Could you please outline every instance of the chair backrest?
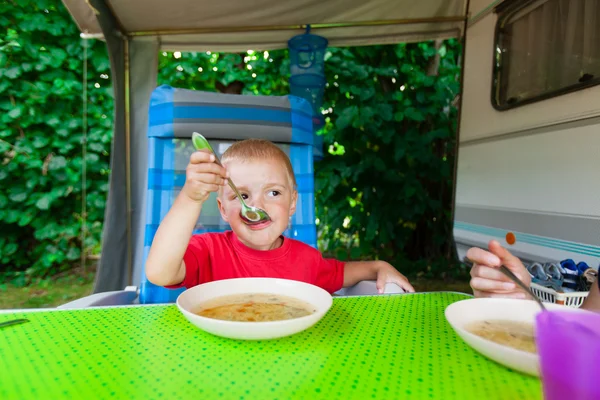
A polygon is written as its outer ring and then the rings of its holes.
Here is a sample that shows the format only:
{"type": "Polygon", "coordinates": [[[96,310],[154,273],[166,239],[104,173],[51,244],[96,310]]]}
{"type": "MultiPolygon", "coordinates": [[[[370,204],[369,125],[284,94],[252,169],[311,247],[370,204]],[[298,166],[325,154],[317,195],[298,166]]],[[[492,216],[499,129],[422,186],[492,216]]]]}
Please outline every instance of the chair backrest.
{"type": "MultiPolygon", "coordinates": [[[[233,95],[178,89],[167,86],[160,86],[153,91],[150,102],[148,138],[148,184],[146,198],[146,219],[143,262],[145,267],[148,252],[157,229],[185,182],[185,171],[190,155],[194,150],[190,135],[195,131],[202,133],[210,142],[212,147],[220,156],[234,141],[252,137],[271,140],[283,149],[291,160],[298,186],[298,197],[297,211],[284,235],[300,240],[314,247],[317,241],[314,204],[314,136],[312,128],[312,108],[306,100],[292,96],[255,96],[233,95]]],[[[220,218],[214,193],[203,207],[202,213],[196,225],[194,233],[226,231],[230,227],[220,218]]],[[[173,302],[184,289],[172,290],[156,286],[148,281],[142,268],[140,303],[158,303],[173,302]]]]}

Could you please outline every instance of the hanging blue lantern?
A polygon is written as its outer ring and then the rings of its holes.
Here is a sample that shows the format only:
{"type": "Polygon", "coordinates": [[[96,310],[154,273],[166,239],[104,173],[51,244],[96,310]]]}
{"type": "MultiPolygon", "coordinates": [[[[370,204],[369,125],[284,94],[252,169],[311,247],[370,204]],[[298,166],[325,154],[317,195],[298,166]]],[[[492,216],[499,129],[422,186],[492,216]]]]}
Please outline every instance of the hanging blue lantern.
{"type": "Polygon", "coordinates": [[[324,120],[321,114],[320,109],[323,103],[323,98],[326,81],[324,67],[325,59],[325,53],[328,43],[327,39],[318,35],[310,34],[310,26],[307,26],[306,33],[292,37],[288,42],[289,54],[291,64],[290,69],[291,74],[290,79],[290,88],[291,94],[306,99],[311,103],[313,110],[313,124],[316,131],[323,126],[324,120]]]}

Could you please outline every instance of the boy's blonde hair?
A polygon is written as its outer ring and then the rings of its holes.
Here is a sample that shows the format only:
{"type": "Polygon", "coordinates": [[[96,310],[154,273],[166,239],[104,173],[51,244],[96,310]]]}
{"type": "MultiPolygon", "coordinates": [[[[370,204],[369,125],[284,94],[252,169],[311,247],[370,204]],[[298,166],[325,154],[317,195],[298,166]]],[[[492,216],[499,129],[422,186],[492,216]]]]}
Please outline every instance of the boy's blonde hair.
{"type": "Polygon", "coordinates": [[[297,185],[292,165],[288,156],[280,148],[270,141],[263,139],[256,139],[252,138],[241,141],[235,142],[223,153],[222,158],[223,163],[230,161],[259,161],[271,159],[279,162],[285,167],[289,180],[295,190],[297,185]]]}

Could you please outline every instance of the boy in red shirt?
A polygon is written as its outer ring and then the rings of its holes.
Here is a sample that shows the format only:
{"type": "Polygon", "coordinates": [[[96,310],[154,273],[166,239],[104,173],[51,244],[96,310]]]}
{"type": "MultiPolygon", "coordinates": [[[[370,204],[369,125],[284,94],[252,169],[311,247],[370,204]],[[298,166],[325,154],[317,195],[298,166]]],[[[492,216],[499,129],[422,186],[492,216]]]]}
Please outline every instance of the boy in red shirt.
{"type": "Polygon", "coordinates": [[[344,287],[352,286],[363,280],[377,280],[377,288],[382,294],[386,283],[395,283],[407,291],[415,292],[407,278],[385,261],[361,261],[345,262],[325,258],[315,249],[299,241],[281,236],[296,208],[297,195],[295,179],[289,157],[278,147],[267,140],[249,139],[235,143],[227,149],[222,158],[223,168],[216,164],[214,155],[203,151],[192,153],[186,172],[186,181],[182,190],[157,230],[146,262],[146,273],[149,280],[157,285],[171,287],[192,287],[199,284],[216,280],[245,277],[268,277],[298,280],[318,286],[332,293],[344,287]],[[223,219],[230,224],[232,231],[191,235],[203,205],[211,192],[218,192],[218,207],[223,219]],[[248,205],[264,209],[272,220],[256,225],[245,225],[240,216],[241,204],[226,182],[228,175],[233,180],[248,205]]]}

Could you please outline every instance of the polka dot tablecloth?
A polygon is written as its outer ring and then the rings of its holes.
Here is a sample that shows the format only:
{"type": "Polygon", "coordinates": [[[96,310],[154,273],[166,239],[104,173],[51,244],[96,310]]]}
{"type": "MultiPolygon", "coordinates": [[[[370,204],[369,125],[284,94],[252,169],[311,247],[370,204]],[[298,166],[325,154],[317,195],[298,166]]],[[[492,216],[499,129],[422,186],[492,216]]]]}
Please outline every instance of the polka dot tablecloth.
{"type": "Polygon", "coordinates": [[[460,339],[444,319],[445,306],[468,297],[455,293],[429,293],[424,294],[336,298],[329,313],[313,328],[290,337],[269,341],[238,341],[216,337],[199,330],[185,319],[174,305],[120,307],[92,309],[1,313],[0,321],[25,317],[31,322],[0,329],[0,399],[328,399],[508,399],[541,399],[541,387],[538,379],[514,372],[479,355],[460,339]]]}

